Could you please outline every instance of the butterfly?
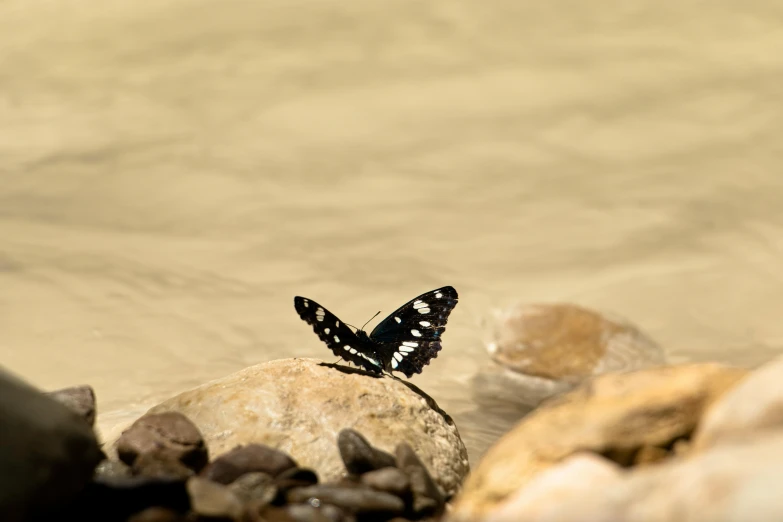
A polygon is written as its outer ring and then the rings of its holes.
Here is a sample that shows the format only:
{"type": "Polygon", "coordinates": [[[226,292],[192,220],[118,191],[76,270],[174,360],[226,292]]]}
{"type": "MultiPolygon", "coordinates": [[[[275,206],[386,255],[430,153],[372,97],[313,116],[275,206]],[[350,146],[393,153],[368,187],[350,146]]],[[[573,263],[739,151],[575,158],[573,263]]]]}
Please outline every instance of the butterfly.
{"type": "Polygon", "coordinates": [[[310,299],[299,296],[294,297],[295,308],[301,319],[310,325],[321,340],[339,357],[377,375],[384,372],[400,371],[408,377],[422,372],[423,367],[436,357],[441,348],[441,338],[450,314],[457,304],[458,294],[452,286],[446,286],[425,293],[411,300],[392,313],[377,325],[368,336],[362,329],[352,330],[342,321],[321,305],[310,299]]]}

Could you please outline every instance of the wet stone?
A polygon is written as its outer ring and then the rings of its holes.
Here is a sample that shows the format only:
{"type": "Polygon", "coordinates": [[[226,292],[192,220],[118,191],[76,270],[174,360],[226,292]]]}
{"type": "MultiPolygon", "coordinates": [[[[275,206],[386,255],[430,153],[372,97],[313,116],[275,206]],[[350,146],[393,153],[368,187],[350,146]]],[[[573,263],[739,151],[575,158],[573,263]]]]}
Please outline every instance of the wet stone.
{"type": "Polygon", "coordinates": [[[349,429],[343,429],[338,436],[338,447],[343,461],[348,472],[353,474],[360,475],[366,472],[395,466],[395,458],[390,454],[374,447],[357,431],[349,429]]]}
{"type": "Polygon", "coordinates": [[[436,516],[441,515],[445,507],[445,498],[442,492],[430,475],[428,471],[408,443],[400,443],[395,450],[397,466],[404,471],[409,478],[413,497],[412,510],[417,516],[432,515],[436,516]]]}
{"type": "Polygon", "coordinates": [[[201,474],[206,478],[222,484],[228,484],[245,474],[251,472],[263,472],[273,477],[278,476],[283,472],[297,466],[296,462],[283,452],[262,444],[250,444],[239,446],[221,455],[203,469],[201,474]]]}
{"type": "Polygon", "coordinates": [[[286,498],[289,503],[305,503],[318,506],[328,504],[336,506],[350,512],[358,514],[380,514],[391,515],[402,514],[405,508],[403,500],[391,494],[366,488],[346,488],[328,485],[320,485],[293,489],[287,493],[286,498]]]}
{"type": "Polygon", "coordinates": [[[177,460],[197,473],[208,463],[208,453],[201,434],[194,424],[182,414],[177,412],[165,412],[158,414],[149,414],[142,417],[132,424],[118,439],[116,448],[120,460],[132,466],[138,457],[145,454],[153,454],[162,460],[177,460]]]}
{"type": "Polygon", "coordinates": [[[401,470],[397,468],[384,468],[378,470],[367,472],[361,476],[361,482],[375,490],[387,492],[397,496],[403,498],[410,493],[411,485],[409,477],[401,470]]]}
{"type": "Polygon", "coordinates": [[[227,486],[213,482],[201,477],[191,477],[187,483],[187,489],[190,499],[192,511],[201,519],[236,520],[240,518],[243,512],[243,507],[241,502],[227,486]]]}
{"type": "Polygon", "coordinates": [[[91,386],[85,385],[61,389],[46,393],[50,397],[56,400],[76,413],[86,421],[90,426],[94,425],[96,413],[96,399],[94,391],[91,386]]]}
{"type": "Polygon", "coordinates": [[[278,489],[272,476],[262,472],[251,472],[243,475],[231,483],[228,487],[237,497],[241,502],[246,503],[254,502],[259,506],[265,505],[271,503],[277,495],[278,489]]]}
{"type": "Polygon", "coordinates": [[[108,478],[117,477],[128,477],[132,475],[132,471],[131,468],[121,461],[106,459],[99,463],[95,470],[95,477],[104,477],[108,478]]]}

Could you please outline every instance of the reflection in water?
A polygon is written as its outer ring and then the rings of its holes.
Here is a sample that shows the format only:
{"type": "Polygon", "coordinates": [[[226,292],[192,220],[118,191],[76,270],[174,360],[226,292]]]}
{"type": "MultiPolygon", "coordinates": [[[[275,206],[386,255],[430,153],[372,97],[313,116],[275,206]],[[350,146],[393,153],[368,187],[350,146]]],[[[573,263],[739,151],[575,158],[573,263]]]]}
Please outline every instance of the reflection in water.
{"type": "Polygon", "coordinates": [[[336,314],[360,325],[370,309],[390,311],[411,295],[450,283],[461,293],[439,357],[412,381],[455,418],[474,458],[526,410],[475,402],[471,380],[487,359],[478,325],[491,307],[515,301],[568,301],[626,316],[664,346],[671,361],[714,359],[752,365],[780,351],[783,329],[778,313],[783,300],[783,193],[779,59],[768,51],[782,46],[778,16],[761,0],[703,11],[699,6],[652,3],[634,8],[559,0],[534,9],[506,0],[467,4],[454,2],[373,4],[326,1],[301,5],[223,2],[217,10],[185,0],[98,3],[76,0],[52,18],[48,1],[27,0],[22,10],[13,2],[0,4],[0,45],[3,49],[0,155],[0,362],[46,389],[90,382],[97,391],[101,423],[187,388],[255,363],[290,356],[332,357],[300,323],[291,302],[295,294],[331,303],[336,314]]]}

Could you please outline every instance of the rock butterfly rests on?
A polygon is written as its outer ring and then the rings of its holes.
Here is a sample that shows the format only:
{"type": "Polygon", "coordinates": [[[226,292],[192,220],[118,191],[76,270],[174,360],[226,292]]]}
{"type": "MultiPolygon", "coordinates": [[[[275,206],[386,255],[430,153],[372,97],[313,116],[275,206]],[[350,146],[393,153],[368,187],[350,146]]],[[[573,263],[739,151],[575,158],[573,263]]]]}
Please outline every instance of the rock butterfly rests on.
{"type": "Polygon", "coordinates": [[[311,299],[296,296],[294,300],[295,308],[301,319],[312,326],[316,334],[337,356],[370,372],[378,374],[396,371],[402,372],[407,378],[419,373],[441,349],[441,338],[451,312],[458,302],[458,294],[452,286],[446,286],[418,296],[395,311],[378,324],[369,335],[362,330],[354,331],[332,313],[311,299]]]}

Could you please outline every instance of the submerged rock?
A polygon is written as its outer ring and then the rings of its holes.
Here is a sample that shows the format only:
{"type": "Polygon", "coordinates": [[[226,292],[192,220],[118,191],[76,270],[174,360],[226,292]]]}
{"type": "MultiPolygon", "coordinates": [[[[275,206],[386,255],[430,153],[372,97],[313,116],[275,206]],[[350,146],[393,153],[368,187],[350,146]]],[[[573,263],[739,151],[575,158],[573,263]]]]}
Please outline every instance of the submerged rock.
{"type": "Polygon", "coordinates": [[[485,345],[492,360],[473,378],[474,393],[481,397],[507,400],[535,406],[543,399],[565,392],[589,378],[606,373],[630,371],[665,364],[664,352],[658,344],[634,325],[622,318],[614,317],[572,304],[557,303],[553,304],[521,304],[493,312],[485,345]]]}

